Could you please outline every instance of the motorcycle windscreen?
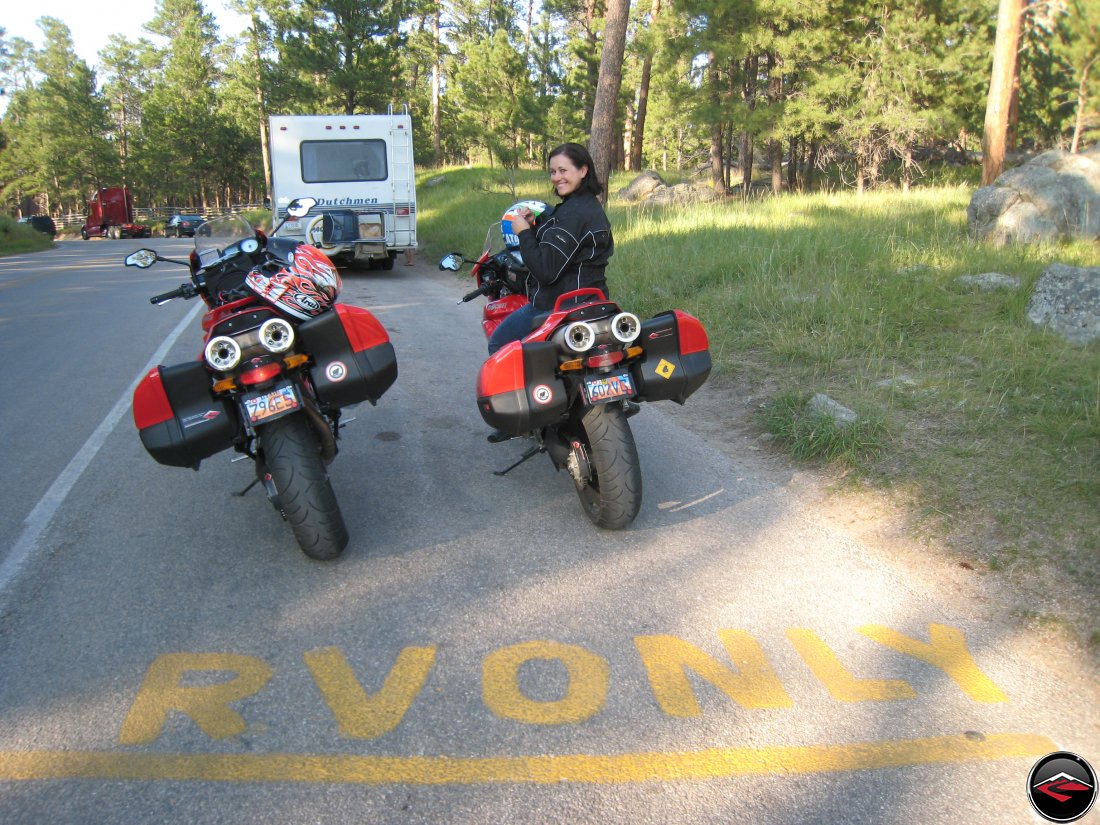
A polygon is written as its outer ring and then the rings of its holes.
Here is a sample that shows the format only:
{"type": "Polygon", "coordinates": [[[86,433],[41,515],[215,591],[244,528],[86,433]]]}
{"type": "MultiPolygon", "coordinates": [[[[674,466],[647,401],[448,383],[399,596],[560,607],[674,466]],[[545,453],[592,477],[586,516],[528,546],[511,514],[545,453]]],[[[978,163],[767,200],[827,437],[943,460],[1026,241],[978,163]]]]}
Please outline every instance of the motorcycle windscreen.
{"type": "Polygon", "coordinates": [[[158,366],[143,378],[135,390],[133,400],[133,416],[143,444],[149,454],[160,464],[197,469],[201,460],[230,447],[239,427],[235,407],[227,400],[215,397],[212,392],[210,376],[202,362],[195,361],[166,367],[158,366]]]}
{"type": "Polygon", "coordinates": [[[643,322],[636,344],[643,347],[645,353],[631,366],[638,400],[650,401],[671,400],[681,404],[706,381],[712,367],[707,334],[701,323],[688,313],[674,310],[656,316],[643,322]]]}
{"type": "Polygon", "coordinates": [[[500,349],[484,362],[479,373],[477,396],[478,407],[483,419],[490,426],[518,436],[556,422],[567,412],[568,402],[565,387],[556,376],[558,361],[558,349],[556,344],[549,342],[513,342],[500,349]]]}
{"type": "Polygon", "coordinates": [[[365,401],[376,402],[397,379],[397,365],[395,351],[384,328],[369,311],[352,305],[336,304],[333,309],[302,324],[297,331],[303,348],[313,359],[310,375],[322,406],[340,408],[365,401]]]}

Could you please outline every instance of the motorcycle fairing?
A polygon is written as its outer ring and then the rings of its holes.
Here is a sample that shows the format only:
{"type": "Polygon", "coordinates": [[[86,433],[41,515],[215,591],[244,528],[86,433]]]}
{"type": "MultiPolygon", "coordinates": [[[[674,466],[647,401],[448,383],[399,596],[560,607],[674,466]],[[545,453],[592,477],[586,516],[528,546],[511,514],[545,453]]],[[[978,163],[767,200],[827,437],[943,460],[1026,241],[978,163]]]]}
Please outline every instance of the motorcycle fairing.
{"type": "Polygon", "coordinates": [[[324,407],[338,408],[366,401],[375,403],[394,382],[397,376],[397,365],[395,351],[384,328],[369,311],[352,305],[336,304],[333,309],[300,325],[297,330],[303,348],[313,359],[310,375],[319,400],[324,407]]]}
{"type": "Polygon", "coordinates": [[[644,321],[636,343],[643,348],[643,353],[631,366],[636,392],[636,400],[643,401],[672,400],[681,404],[704,383],[712,368],[708,337],[702,324],[690,314],[674,309],[644,321]]]}
{"type": "Polygon", "coordinates": [[[542,341],[516,341],[504,346],[483,363],[478,378],[478,407],[484,421],[490,426],[516,435],[520,435],[556,422],[568,411],[568,400],[565,384],[555,375],[559,359],[556,343],[542,341]]]}
{"type": "Polygon", "coordinates": [[[510,294],[488,303],[485,308],[483,316],[482,324],[486,337],[490,337],[503,320],[513,312],[528,303],[526,296],[519,294],[510,294]]]}
{"type": "Polygon", "coordinates": [[[239,428],[237,411],[231,403],[213,395],[209,373],[202,362],[196,361],[169,366],[157,366],[146,375],[135,389],[133,399],[133,417],[145,449],[158,463],[169,466],[198,468],[201,460],[231,446],[239,428]]]}

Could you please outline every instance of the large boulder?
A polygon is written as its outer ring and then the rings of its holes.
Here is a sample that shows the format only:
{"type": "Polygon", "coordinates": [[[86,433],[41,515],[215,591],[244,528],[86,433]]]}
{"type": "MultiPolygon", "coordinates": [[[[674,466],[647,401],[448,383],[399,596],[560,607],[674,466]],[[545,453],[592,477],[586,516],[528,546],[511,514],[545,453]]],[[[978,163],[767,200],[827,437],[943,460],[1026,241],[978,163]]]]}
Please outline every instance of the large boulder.
{"type": "Polygon", "coordinates": [[[970,237],[999,243],[1028,242],[1066,238],[1100,239],[1100,145],[1085,152],[1072,154],[1056,150],[1045,152],[1023,165],[1006,171],[993,184],[975,191],[967,210],[970,237]]]}
{"type": "Polygon", "coordinates": [[[648,170],[638,175],[632,182],[618,192],[619,197],[629,201],[636,201],[644,199],[651,195],[656,189],[668,186],[656,171],[648,170]]]}
{"type": "Polygon", "coordinates": [[[1050,265],[1037,282],[1027,307],[1027,317],[1035,324],[1046,326],[1072,344],[1085,344],[1100,339],[1100,268],[1079,268],[1056,263],[1050,265]]]}
{"type": "Polygon", "coordinates": [[[630,201],[644,201],[657,204],[686,204],[718,200],[720,196],[711,186],[699,183],[683,183],[670,186],[654,171],[645,171],[617,193],[620,198],[630,201]]]}

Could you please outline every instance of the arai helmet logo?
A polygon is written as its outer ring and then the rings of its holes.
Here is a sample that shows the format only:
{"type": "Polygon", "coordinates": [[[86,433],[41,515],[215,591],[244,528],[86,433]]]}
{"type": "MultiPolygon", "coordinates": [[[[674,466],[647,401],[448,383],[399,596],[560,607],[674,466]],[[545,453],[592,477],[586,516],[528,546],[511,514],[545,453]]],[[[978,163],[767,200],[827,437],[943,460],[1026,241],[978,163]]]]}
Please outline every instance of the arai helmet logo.
{"type": "Polygon", "coordinates": [[[345,364],[339,361],[335,361],[328,365],[325,372],[326,376],[330,381],[335,383],[344,380],[347,376],[348,372],[345,364]]]}
{"type": "Polygon", "coordinates": [[[320,303],[314,298],[311,296],[303,294],[297,294],[294,299],[296,303],[306,311],[315,313],[320,311],[321,307],[320,303]]]}

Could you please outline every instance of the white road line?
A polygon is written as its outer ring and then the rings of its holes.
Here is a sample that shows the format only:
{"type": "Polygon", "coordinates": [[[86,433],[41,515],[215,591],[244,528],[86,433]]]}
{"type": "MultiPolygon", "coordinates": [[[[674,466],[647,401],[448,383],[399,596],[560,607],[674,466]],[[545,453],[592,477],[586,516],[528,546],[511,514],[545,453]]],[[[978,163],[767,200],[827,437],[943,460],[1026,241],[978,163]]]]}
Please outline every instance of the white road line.
{"type": "Polygon", "coordinates": [[[7,612],[8,591],[36,548],[38,540],[75,484],[104,444],[108,436],[130,407],[133,392],[144,376],[155,366],[161,362],[184,330],[192,326],[196,316],[203,305],[200,301],[180,322],[165,340],[120,399],[70,461],[24,520],[23,532],[0,567],[0,617],[7,612]]]}

